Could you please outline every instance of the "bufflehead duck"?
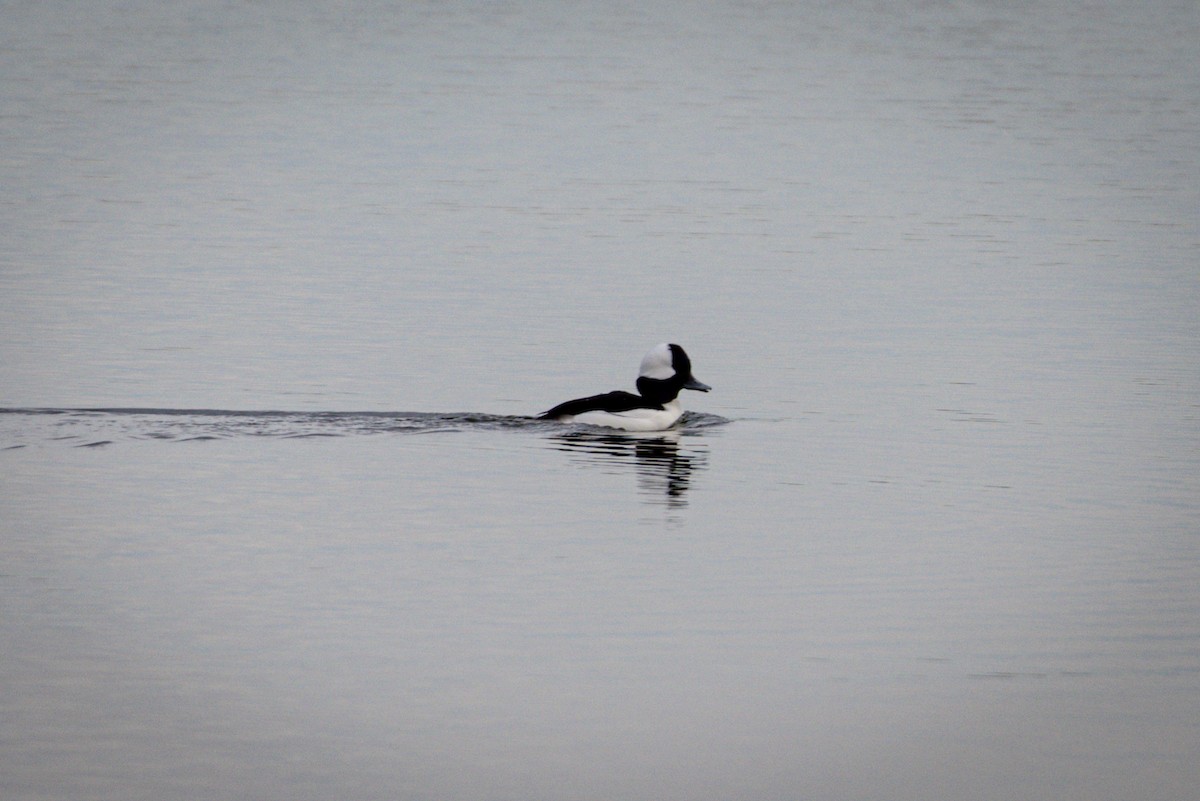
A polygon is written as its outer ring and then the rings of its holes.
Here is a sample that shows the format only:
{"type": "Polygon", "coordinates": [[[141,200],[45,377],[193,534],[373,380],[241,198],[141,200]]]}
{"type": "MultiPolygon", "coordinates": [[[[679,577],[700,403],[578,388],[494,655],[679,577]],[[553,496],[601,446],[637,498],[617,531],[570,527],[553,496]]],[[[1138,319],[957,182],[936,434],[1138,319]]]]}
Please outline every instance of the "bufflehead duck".
{"type": "Polygon", "coordinates": [[[690,358],[680,345],[663,343],[654,347],[643,358],[636,384],[639,394],[618,391],[567,401],[541,414],[538,419],[554,419],[566,423],[574,422],[633,431],[660,431],[671,428],[684,412],[677,397],[682,388],[706,392],[712,388],[692,377],[690,358]]]}

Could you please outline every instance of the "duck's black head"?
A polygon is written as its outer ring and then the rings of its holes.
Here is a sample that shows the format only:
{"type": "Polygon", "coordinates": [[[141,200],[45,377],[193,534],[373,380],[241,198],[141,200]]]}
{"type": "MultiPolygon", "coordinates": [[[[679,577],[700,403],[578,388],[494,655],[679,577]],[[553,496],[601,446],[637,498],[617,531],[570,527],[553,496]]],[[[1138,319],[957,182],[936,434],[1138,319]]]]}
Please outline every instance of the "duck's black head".
{"type": "Polygon", "coordinates": [[[643,358],[636,384],[640,394],[647,399],[660,404],[668,403],[676,398],[681,390],[688,389],[705,392],[710,391],[711,387],[699,381],[692,375],[690,359],[682,347],[676,344],[663,344],[655,346],[643,358]]]}

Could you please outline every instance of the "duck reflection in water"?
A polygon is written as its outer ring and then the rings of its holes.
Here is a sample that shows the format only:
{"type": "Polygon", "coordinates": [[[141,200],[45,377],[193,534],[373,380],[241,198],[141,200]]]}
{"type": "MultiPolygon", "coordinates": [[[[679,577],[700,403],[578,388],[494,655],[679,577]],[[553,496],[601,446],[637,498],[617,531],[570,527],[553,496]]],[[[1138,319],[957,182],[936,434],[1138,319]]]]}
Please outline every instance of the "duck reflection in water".
{"type": "Polygon", "coordinates": [[[686,498],[693,472],[707,467],[707,452],[691,447],[681,447],[681,434],[677,431],[636,434],[575,430],[549,437],[555,449],[578,455],[580,462],[602,467],[615,465],[632,466],[636,471],[638,490],[656,503],[662,503],[674,508],[686,506],[686,498]]]}

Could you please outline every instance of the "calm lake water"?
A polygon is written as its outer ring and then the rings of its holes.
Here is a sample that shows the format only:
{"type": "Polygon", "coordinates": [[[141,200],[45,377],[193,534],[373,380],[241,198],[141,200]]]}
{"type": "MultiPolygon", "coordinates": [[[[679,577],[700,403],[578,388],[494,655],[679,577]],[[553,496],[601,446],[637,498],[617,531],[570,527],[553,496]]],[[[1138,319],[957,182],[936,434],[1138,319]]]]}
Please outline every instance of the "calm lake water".
{"type": "Polygon", "coordinates": [[[1195,1],[1112,2],[203,3],[6,4],[0,41],[0,795],[7,799],[439,799],[553,801],[779,799],[1180,801],[1200,786],[1200,25],[1195,1]],[[565,398],[632,386],[642,353],[662,340],[684,344],[711,394],[686,393],[682,428],[660,436],[621,436],[527,419],[565,398]]]}

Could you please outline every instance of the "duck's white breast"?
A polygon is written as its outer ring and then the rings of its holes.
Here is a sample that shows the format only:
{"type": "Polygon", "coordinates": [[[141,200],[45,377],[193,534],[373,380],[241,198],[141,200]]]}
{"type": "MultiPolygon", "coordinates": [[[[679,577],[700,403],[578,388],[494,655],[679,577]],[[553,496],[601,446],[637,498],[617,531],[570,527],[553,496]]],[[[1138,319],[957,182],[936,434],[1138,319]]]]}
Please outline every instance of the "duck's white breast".
{"type": "Polygon", "coordinates": [[[573,422],[632,431],[659,431],[668,429],[677,422],[682,413],[682,408],[677,399],[664,405],[664,409],[635,409],[621,412],[591,411],[577,415],[563,422],[573,422]]]}

